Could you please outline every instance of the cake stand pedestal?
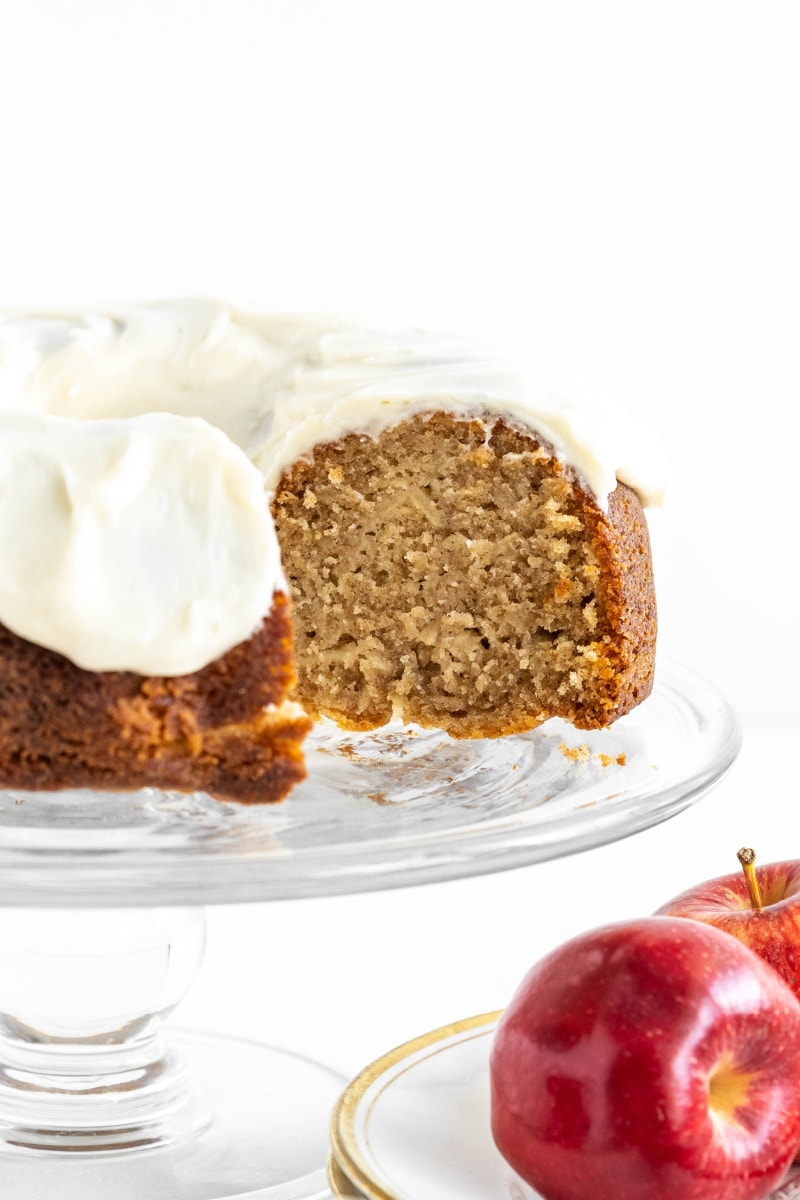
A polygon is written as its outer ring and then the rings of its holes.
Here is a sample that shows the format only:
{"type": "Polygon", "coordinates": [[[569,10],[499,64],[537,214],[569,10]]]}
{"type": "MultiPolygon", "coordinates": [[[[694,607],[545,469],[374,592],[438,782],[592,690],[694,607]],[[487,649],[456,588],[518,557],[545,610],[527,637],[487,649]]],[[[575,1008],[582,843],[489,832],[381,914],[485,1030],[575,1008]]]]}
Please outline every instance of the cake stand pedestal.
{"type": "Polygon", "coordinates": [[[203,908],[19,910],[2,924],[0,955],[0,1194],[26,1200],[38,1196],[70,1200],[98,1196],[124,1200],[195,1200],[239,1196],[296,1200],[329,1195],[322,1173],[328,1114],[345,1080],[320,1065],[278,1049],[234,1039],[162,1031],[161,1023],[192,982],[202,959],[206,923],[203,908]]]}
{"type": "Polygon", "coordinates": [[[665,663],[651,698],[608,731],[586,734],[557,721],[521,737],[466,743],[400,726],[357,737],[321,724],[311,736],[307,754],[309,778],[280,806],[250,808],[148,789],[131,794],[0,792],[0,904],[8,908],[0,925],[0,1194],[25,1200],[144,1200],[314,1200],[329,1195],[325,1173],[329,1114],[346,1081],[324,1066],[283,1050],[228,1038],[163,1031],[162,1022],[187,991],[203,958],[205,904],[359,892],[481,874],[574,853],[630,834],[676,814],[710,789],[730,767],[740,747],[740,731],[733,713],[712,687],[677,664],[665,663]]]}

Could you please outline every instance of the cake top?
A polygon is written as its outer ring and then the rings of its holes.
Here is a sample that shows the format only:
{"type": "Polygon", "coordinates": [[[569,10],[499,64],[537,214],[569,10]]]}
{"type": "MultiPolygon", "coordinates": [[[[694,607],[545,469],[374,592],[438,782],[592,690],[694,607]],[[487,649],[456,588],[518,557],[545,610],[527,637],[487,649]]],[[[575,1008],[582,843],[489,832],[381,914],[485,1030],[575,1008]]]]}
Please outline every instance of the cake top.
{"type": "Polygon", "coordinates": [[[212,300],[192,299],[106,307],[89,313],[8,314],[0,320],[0,619],[19,635],[65,655],[87,669],[174,675],[196,671],[255,632],[277,586],[285,586],[267,502],[284,469],[319,445],[352,433],[375,435],[403,418],[438,409],[465,415],[489,414],[537,431],[594,494],[603,509],[618,480],[634,488],[645,505],[660,504],[666,473],[653,433],[634,416],[618,408],[599,388],[564,370],[539,371],[504,367],[460,339],[418,330],[368,329],[351,320],[289,316],[233,308],[212,300]]]}
{"type": "Polygon", "coordinates": [[[186,299],[110,307],[86,313],[12,314],[0,320],[0,408],[22,408],[76,418],[131,417],[154,411],[204,418],[227,434],[259,467],[271,491],[285,468],[318,445],[352,432],[373,434],[405,417],[436,408],[467,414],[490,413],[538,431],[553,447],[558,457],[576,470],[603,508],[618,479],[635,489],[645,507],[662,502],[666,469],[653,431],[633,413],[621,409],[596,385],[558,366],[543,370],[501,363],[466,340],[419,329],[370,328],[342,318],[283,315],[231,307],[212,300],[186,299]]]}

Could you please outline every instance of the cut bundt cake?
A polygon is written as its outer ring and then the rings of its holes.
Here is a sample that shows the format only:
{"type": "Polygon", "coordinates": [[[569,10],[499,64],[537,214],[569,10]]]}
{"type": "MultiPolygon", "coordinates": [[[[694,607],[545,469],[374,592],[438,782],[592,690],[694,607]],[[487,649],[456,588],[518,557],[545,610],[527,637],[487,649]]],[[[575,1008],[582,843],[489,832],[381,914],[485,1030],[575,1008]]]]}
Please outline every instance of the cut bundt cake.
{"type": "Polygon", "coordinates": [[[605,513],[546,444],[500,420],[465,419],[439,413],[402,422],[374,439],[353,435],[319,449],[284,473],[272,508],[294,602],[298,674],[296,696],[310,714],[327,716],[352,729],[375,728],[395,717],[461,737],[490,737],[528,729],[555,715],[585,729],[606,726],[650,694],[654,665],[656,617],[648,532],[639,500],[629,487],[617,485],[605,513]]]}
{"type": "Polygon", "coordinates": [[[88,314],[8,315],[0,330],[0,786],[200,789],[238,800],[277,800],[303,775],[301,742],[312,718],[327,717],[350,729],[372,729],[397,719],[462,737],[494,737],[529,729],[556,715],[581,728],[606,727],[649,695],[655,670],[656,610],[645,506],[660,502],[664,470],[650,431],[593,387],[562,371],[513,371],[457,340],[419,331],[370,330],[350,321],[279,316],[194,300],[116,307],[88,314]]]}

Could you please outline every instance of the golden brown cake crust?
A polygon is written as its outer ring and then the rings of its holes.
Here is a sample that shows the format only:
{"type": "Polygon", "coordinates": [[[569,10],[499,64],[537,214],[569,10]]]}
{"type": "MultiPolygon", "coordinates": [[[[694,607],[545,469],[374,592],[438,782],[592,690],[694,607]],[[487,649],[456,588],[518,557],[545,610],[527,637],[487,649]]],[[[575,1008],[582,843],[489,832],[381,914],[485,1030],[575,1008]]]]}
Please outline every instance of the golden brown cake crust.
{"type": "Polygon", "coordinates": [[[625,484],[619,484],[610,496],[607,516],[592,505],[593,512],[587,511],[587,523],[594,526],[595,551],[600,561],[600,581],[598,589],[601,604],[616,635],[608,654],[609,665],[613,671],[613,685],[609,683],[606,694],[607,709],[616,718],[631,710],[651,694],[655,670],[657,619],[650,540],[645,516],[637,495],[625,484]]]}
{"type": "Polygon", "coordinates": [[[148,786],[185,791],[204,791],[220,799],[254,802],[279,801],[305,774],[300,744],[311,723],[291,705],[281,708],[293,680],[291,607],[285,595],[276,594],[272,609],[255,635],[200,671],[180,677],[145,677],[129,672],[86,672],[59,654],[26,641],[0,625],[0,787],[53,791],[73,786],[117,791],[148,786]]]}
{"type": "Polygon", "coordinates": [[[311,714],[328,716],[351,730],[376,728],[396,716],[423,726],[443,728],[454,737],[494,737],[529,729],[556,715],[583,729],[606,727],[645,698],[651,691],[655,659],[656,609],[647,523],[635,492],[620,483],[610,498],[607,513],[544,441],[494,418],[466,419],[441,412],[406,419],[374,439],[358,434],[316,448],[313,458],[297,462],[282,478],[273,507],[286,573],[292,588],[297,638],[298,683],[294,695],[311,714]]]}

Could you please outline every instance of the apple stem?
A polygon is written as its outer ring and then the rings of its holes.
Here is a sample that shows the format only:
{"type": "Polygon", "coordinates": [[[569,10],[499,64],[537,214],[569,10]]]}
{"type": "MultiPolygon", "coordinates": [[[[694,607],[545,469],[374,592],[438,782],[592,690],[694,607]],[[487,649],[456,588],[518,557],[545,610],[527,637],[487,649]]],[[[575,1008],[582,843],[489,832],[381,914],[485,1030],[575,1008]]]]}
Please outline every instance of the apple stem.
{"type": "Polygon", "coordinates": [[[763,908],[755,867],[755,854],[753,850],[745,847],[738,851],[737,857],[743,869],[747,885],[752,908],[756,910],[763,908]]]}

